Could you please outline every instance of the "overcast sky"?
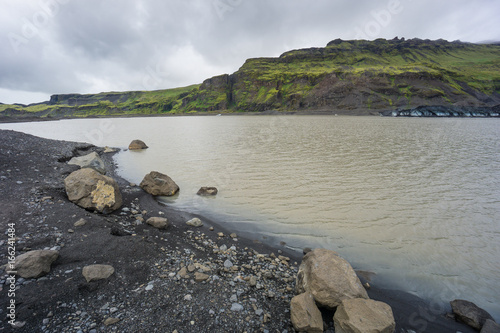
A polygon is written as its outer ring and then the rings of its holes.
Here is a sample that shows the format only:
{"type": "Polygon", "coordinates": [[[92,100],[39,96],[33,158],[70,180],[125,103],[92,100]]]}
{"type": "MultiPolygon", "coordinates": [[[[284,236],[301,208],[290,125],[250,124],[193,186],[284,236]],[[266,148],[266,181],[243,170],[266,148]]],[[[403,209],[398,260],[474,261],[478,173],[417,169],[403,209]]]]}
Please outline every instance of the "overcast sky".
{"type": "Polygon", "coordinates": [[[0,30],[2,41],[0,52],[0,103],[30,103],[48,100],[51,93],[96,93],[105,91],[152,90],[183,86],[198,83],[209,77],[236,71],[247,58],[275,56],[292,49],[324,46],[333,39],[367,39],[403,37],[410,38],[459,40],[473,42],[492,40],[500,41],[500,0],[317,0],[311,1],[295,0],[0,0],[0,30]]]}

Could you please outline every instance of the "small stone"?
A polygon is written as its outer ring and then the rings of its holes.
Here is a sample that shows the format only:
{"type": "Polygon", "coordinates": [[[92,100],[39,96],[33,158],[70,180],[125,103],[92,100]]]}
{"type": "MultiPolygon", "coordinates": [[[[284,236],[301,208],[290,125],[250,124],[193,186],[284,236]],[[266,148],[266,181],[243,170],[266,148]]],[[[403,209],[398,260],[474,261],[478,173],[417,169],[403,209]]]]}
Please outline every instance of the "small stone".
{"type": "Polygon", "coordinates": [[[72,229],[68,229],[68,233],[74,233],[74,230],[72,229]]]}
{"type": "Polygon", "coordinates": [[[104,325],[107,326],[113,325],[120,321],[120,319],[118,318],[114,318],[110,317],[108,318],[104,321],[104,325]]]}
{"type": "Polygon", "coordinates": [[[146,220],[146,223],[158,229],[168,229],[169,225],[170,225],[167,219],[162,217],[150,217],[150,218],[146,220]]]}
{"type": "Polygon", "coordinates": [[[80,227],[84,226],[87,222],[84,218],[82,218],[80,219],[74,223],[74,227],[80,227]]]}
{"type": "Polygon", "coordinates": [[[141,140],[135,139],[137,140],[133,140],[129,145],[129,150],[137,150],[146,149],[149,147],[141,140]]]}
{"type": "Polygon", "coordinates": [[[214,227],[210,227],[209,229],[210,231],[214,231],[214,227]]]}
{"type": "Polygon", "coordinates": [[[250,286],[255,287],[257,284],[257,277],[252,275],[252,277],[251,275],[248,282],[250,286]]]}
{"type": "Polygon", "coordinates": [[[231,311],[238,312],[243,311],[244,309],[244,308],[241,304],[237,303],[233,303],[231,307],[231,311]]]}
{"type": "Polygon", "coordinates": [[[195,227],[199,227],[203,226],[203,225],[202,221],[198,218],[194,218],[186,222],[187,225],[195,227]]]}
{"type": "Polygon", "coordinates": [[[238,295],[234,294],[230,297],[230,302],[233,302],[234,303],[238,301],[237,296],[238,295]]]}
{"type": "Polygon", "coordinates": [[[197,282],[201,282],[205,281],[209,279],[209,275],[203,273],[197,272],[193,275],[195,276],[195,281],[197,282]]]}
{"type": "Polygon", "coordinates": [[[228,259],[224,262],[224,267],[227,268],[233,267],[233,263],[228,259]]]}
{"type": "Polygon", "coordinates": [[[192,299],[192,295],[188,294],[185,296],[184,295],[184,300],[189,301],[193,300],[192,299]]]}
{"type": "Polygon", "coordinates": [[[82,273],[88,283],[89,282],[109,278],[114,272],[115,271],[113,267],[109,265],[88,265],[90,266],[86,266],[82,269],[82,273]]]}
{"type": "Polygon", "coordinates": [[[230,237],[234,239],[235,238],[237,238],[237,234],[236,233],[232,233],[231,232],[230,237]]]}
{"type": "Polygon", "coordinates": [[[224,233],[220,232],[217,234],[217,236],[222,238],[223,236],[224,238],[224,233]]]}

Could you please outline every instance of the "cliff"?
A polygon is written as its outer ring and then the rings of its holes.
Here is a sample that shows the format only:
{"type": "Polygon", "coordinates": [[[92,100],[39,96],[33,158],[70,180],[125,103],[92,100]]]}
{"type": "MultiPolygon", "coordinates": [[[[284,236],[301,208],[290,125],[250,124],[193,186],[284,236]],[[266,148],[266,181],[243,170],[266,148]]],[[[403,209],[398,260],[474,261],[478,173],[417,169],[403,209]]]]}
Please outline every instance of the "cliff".
{"type": "Polygon", "coordinates": [[[456,107],[467,111],[456,113],[450,112],[450,116],[457,115],[477,114],[495,116],[497,111],[490,109],[500,103],[500,46],[493,44],[481,44],[413,39],[408,40],[396,38],[392,40],[379,39],[372,41],[357,40],[347,41],[336,39],[323,48],[312,48],[289,51],[276,58],[262,58],[248,59],[239,70],[232,74],[225,74],[207,79],[202,84],[181,88],[148,92],[117,92],[88,95],[69,94],[52,96],[49,102],[25,107],[17,105],[0,105],[0,115],[24,114],[48,117],[143,114],[167,114],[199,112],[303,111],[308,112],[328,111],[343,114],[394,114],[405,115],[405,111],[421,107],[440,107],[451,110],[456,107]]]}

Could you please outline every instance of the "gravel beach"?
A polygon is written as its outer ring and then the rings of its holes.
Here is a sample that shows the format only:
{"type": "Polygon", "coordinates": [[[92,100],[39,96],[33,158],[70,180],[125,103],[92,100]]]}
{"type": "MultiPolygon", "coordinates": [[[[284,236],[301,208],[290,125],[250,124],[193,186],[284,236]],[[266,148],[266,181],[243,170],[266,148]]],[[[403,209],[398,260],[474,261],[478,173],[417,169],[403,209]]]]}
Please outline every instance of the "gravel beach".
{"type": "MultiPolygon", "coordinates": [[[[295,295],[295,280],[302,253],[291,252],[285,248],[273,248],[257,240],[240,238],[237,230],[226,230],[214,221],[160,204],[151,195],[116,175],[111,152],[89,144],[50,140],[12,131],[0,130],[0,219],[0,265],[7,265],[12,247],[16,256],[31,250],[53,250],[59,253],[48,274],[38,278],[9,280],[8,265],[0,268],[0,332],[7,332],[294,332],[290,319],[290,301],[295,295]],[[123,196],[122,208],[106,215],[90,212],[69,201],[64,188],[64,178],[80,167],[66,164],[70,158],[97,151],[106,164],[106,174],[117,181],[123,196]],[[113,271],[109,277],[89,282],[82,273],[84,267],[98,264],[112,266],[113,271]],[[158,229],[144,222],[151,217],[167,218],[169,225],[168,229],[158,229]],[[7,322],[10,304],[15,304],[15,328],[7,322]],[[204,224],[198,228],[185,223],[198,217],[204,224]],[[16,242],[8,244],[12,235],[16,242]]],[[[472,328],[456,322],[447,314],[447,305],[435,306],[405,292],[382,290],[372,285],[368,291],[371,298],[388,303],[392,307],[396,321],[396,332],[474,332],[472,328]]],[[[332,314],[324,311],[323,318],[327,332],[334,332],[332,314]]]]}

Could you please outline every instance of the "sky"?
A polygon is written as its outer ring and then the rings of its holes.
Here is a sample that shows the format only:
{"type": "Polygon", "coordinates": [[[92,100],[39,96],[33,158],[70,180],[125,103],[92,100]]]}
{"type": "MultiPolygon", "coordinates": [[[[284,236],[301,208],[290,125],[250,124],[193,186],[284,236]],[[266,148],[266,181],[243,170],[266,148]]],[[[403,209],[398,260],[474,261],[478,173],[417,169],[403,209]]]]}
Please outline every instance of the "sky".
{"type": "Polygon", "coordinates": [[[0,102],[29,104],[48,100],[52,94],[165,89],[200,83],[205,79],[217,75],[235,72],[250,57],[275,57],[289,50],[310,47],[321,47],[338,37],[347,40],[403,37],[408,38],[459,40],[469,42],[500,41],[500,0],[317,0],[311,1],[297,0],[6,0],[0,0],[0,102]]]}

